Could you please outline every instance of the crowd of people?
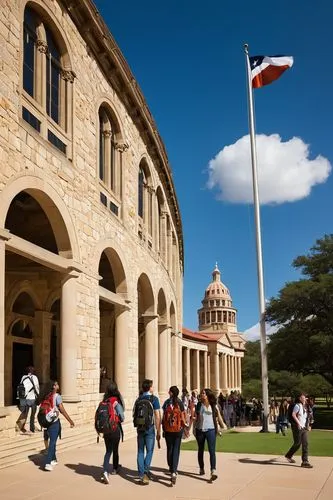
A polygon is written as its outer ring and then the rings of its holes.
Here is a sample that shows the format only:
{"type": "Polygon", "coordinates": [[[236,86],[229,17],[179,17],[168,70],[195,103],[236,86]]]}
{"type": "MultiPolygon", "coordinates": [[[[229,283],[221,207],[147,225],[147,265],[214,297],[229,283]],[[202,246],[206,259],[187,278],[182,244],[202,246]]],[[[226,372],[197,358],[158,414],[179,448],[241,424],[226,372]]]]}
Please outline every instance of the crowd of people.
{"type": "MultiPolygon", "coordinates": [[[[166,472],[170,475],[171,485],[176,484],[182,438],[187,438],[192,431],[197,443],[197,455],[199,474],[205,476],[204,449],[207,441],[210,466],[209,481],[214,481],[218,478],[216,466],[216,439],[223,429],[246,425],[262,419],[262,402],[254,398],[249,401],[244,400],[240,393],[235,391],[225,397],[221,392],[217,398],[211,388],[204,388],[198,394],[195,390],[191,394],[183,387],[181,394],[177,386],[170,386],[169,396],[162,405],[158,397],[154,394],[153,381],[146,378],[133,408],[133,424],[137,431],[137,464],[139,480],[142,485],[148,485],[151,478],[151,466],[155,443],[160,447],[161,438],[165,438],[167,453],[166,460],[167,468],[166,472]]],[[[73,428],[74,423],[64,408],[58,382],[53,380],[41,398],[38,379],[33,367],[28,367],[27,372],[22,378],[18,388],[18,395],[21,413],[17,423],[17,430],[22,433],[35,432],[35,415],[39,405],[37,419],[44,432],[44,439],[46,450],[44,471],[52,471],[57,464],[56,451],[56,443],[61,434],[60,414],[64,416],[73,428]],[[25,428],[30,410],[30,432],[25,428]]],[[[107,381],[104,396],[96,411],[95,420],[95,428],[98,435],[104,437],[105,449],[101,479],[103,483],[109,484],[109,474],[117,474],[120,468],[119,461],[119,445],[123,437],[123,425],[125,412],[124,400],[115,382],[107,381]],[[109,466],[111,455],[113,466],[110,473],[109,466]]],[[[313,413],[314,400],[302,394],[294,401],[285,397],[278,403],[275,398],[270,401],[269,421],[276,426],[276,432],[285,435],[285,430],[291,426],[294,443],[285,456],[289,463],[295,463],[293,456],[302,445],[302,467],[313,468],[308,459],[308,433],[314,420],[313,413]]]]}

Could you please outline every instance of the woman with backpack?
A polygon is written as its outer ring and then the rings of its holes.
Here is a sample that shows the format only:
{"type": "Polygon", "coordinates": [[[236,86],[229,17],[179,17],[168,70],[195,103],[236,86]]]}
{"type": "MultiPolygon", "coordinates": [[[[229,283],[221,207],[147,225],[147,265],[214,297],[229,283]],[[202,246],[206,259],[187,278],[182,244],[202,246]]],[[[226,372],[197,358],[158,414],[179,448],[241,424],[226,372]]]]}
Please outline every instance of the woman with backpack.
{"type": "Polygon", "coordinates": [[[115,382],[111,382],[107,388],[102,401],[98,406],[95,417],[95,427],[98,434],[102,433],[104,439],[106,451],[105,452],[103,464],[103,472],[101,477],[101,481],[106,484],[109,484],[109,463],[112,454],[113,456],[113,468],[111,474],[117,474],[119,470],[119,455],[118,451],[120,439],[123,435],[123,432],[121,424],[124,420],[124,405],[122,397],[115,382]]]}
{"type": "Polygon", "coordinates": [[[213,481],[217,479],[216,466],[216,437],[219,432],[218,428],[219,426],[224,429],[226,426],[219,411],[216,398],[212,390],[208,388],[201,390],[200,401],[196,407],[195,426],[195,433],[198,446],[198,462],[200,470],[200,475],[205,475],[204,462],[204,452],[205,442],[207,439],[208,448],[210,457],[211,475],[210,480],[213,481]]]}
{"type": "Polygon", "coordinates": [[[49,443],[46,456],[45,467],[44,466],[45,471],[52,471],[54,466],[58,464],[56,457],[56,444],[58,437],[61,437],[61,425],[59,417],[60,412],[64,416],[69,423],[71,428],[73,428],[75,424],[74,423],[67,413],[63,405],[61,396],[59,393],[59,385],[57,381],[52,381],[49,388],[47,391],[41,403],[38,418],[39,422],[42,427],[46,428],[47,434],[49,439],[49,443]]]}
{"type": "Polygon", "coordinates": [[[163,413],[162,426],[167,448],[167,461],[171,478],[171,483],[173,486],[176,482],[178,465],[179,461],[181,440],[182,440],[183,431],[186,425],[186,419],[187,417],[183,402],[179,398],[179,390],[177,386],[171,386],[169,390],[169,398],[163,403],[163,413]]]}

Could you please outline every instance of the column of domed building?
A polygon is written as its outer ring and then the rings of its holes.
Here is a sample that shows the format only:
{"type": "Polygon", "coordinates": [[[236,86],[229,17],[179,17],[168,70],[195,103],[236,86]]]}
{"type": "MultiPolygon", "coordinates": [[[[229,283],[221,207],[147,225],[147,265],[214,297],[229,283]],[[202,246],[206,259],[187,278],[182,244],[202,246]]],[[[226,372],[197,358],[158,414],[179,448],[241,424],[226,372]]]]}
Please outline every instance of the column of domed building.
{"type": "Polygon", "coordinates": [[[18,413],[16,406],[16,387],[28,365],[34,365],[42,387],[51,379],[59,379],[64,401],[77,424],[91,424],[96,405],[107,382],[112,379],[118,383],[129,412],[145,377],[153,378],[155,391],[164,398],[171,384],[181,384],[181,333],[183,261],[183,239],[180,212],[166,152],[143,96],[120,50],[99,14],[89,0],[75,2],[64,0],[29,2],[23,0],[0,5],[1,72],[0,76],[2,119],[0,131],[0,305],[0,431],[2,436],[13,433],[18,413]]]}
{"type": "Polygon", "coordinates": [[[198,311],[198,331],[194,332],[184,328],[182,345],[183,353],[183,385],[188,389],[198,389],[204,387],[210,387],[217,393],[221,392],[225,395],[234,390],[241,391],[242,382],[241,371],[241,361],[244,355],[245,347],[245,341],[243,337],[237,330],[237,311],[233,306],[231,295],[228,289],[221,280],[221,274],[216,264],[212,276],[213,280],[206,289],[201,308],[198,311]]]}

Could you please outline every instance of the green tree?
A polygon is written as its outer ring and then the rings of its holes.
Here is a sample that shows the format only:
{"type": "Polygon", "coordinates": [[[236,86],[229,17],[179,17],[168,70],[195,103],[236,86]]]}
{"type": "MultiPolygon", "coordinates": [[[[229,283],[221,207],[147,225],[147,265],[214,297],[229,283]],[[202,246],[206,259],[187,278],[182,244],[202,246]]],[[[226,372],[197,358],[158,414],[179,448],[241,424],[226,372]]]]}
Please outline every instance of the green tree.
{"type": "Polygon", "coordinates": [[[244,357],[242,365],[242,378],[244,382],[248,382],[254,379],[260,379],[261,375],[261,363],[260,344],[260,340],[256,341],[248,341],[246,344],[246,354],[244,357]]]}
{"type": "Polygon", "coordinates": [[[322,239],[318,240],[307,255],[297,257],[293,262],[293,266],[301,271],[303,276],[300,280],[288,283],[280,290],[278,297],[271,300],[267,310],[267,320],[274,325],[281,325],[278,331],[270,336],[268,347],[269,359],[269,367],[278,370],[285,370],[306,375],[310,373],[319,374],[331,384],[333,384],[333,235],[325,235],[322,239]]]}

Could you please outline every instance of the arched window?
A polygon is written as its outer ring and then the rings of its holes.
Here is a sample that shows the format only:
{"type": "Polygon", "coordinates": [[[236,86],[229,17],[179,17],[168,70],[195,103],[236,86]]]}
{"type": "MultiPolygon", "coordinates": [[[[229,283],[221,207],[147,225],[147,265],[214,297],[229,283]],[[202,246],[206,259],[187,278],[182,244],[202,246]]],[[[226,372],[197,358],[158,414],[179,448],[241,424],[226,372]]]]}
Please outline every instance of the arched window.
{"type": "MultiPolygon", "coordinates": [[[[152,243],[151,241],[153,224],[152,220],[153,190],[151,176],[149,168],[147,164],[146,160],[142,159],[139,166],[138,179],[138,215],[142,220],[145,231],[148,235],[148,240],[152,243]]],[[[139,231],[143,229],[142,226],[139,231]]]]}
{"type": "Polygon", "coordinates": [[[22,118],[57,149],[71,158],[71,140],[72,126],[71,105],[73,93],[72,86],[75,75],[71,70],[66,45],[54,25],[51,26],[49,21],[44,19],[42,11],[36,11],[28,4],[24,10],[23,41],[23,71],[22,118]]]}

